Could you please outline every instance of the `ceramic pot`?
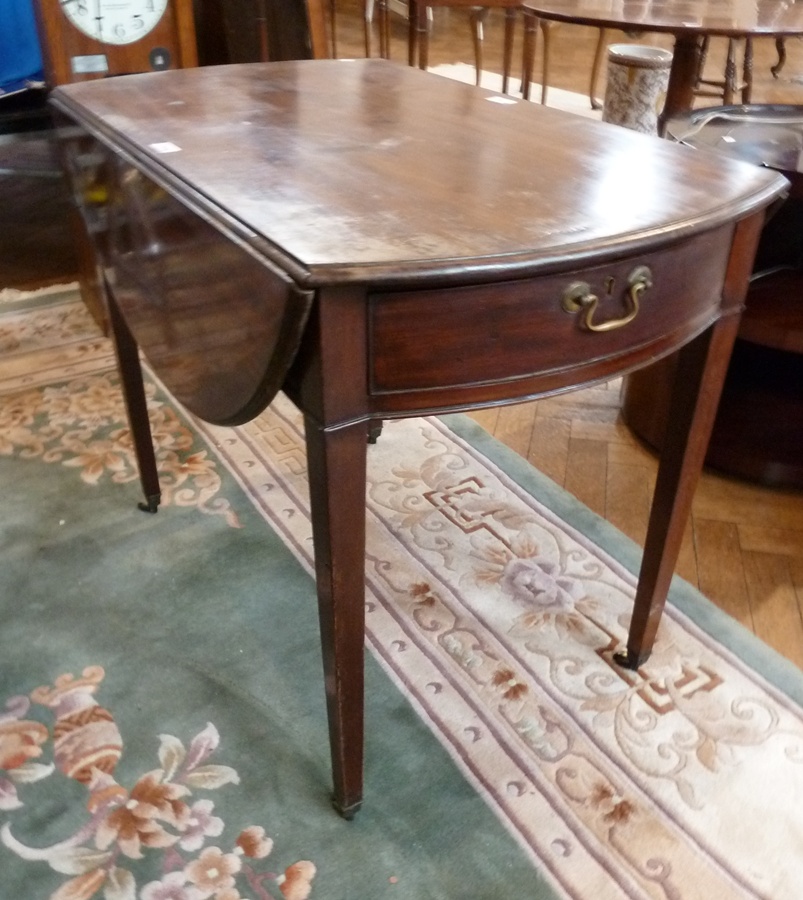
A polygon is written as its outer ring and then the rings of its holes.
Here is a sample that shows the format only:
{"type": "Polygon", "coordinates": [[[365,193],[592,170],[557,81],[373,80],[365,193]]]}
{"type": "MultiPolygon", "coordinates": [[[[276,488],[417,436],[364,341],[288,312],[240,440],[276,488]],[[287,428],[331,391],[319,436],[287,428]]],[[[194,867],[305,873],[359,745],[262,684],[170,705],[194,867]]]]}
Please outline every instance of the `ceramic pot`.
{"type": "Polygon", "coordinates": [[[607,82],[603,111],[603,120],[644,133],[657,134],[658,117],[665,99],[673,53],[665,49],[635,44],[612,44],[608,49],[608,61],[607,82]]]}

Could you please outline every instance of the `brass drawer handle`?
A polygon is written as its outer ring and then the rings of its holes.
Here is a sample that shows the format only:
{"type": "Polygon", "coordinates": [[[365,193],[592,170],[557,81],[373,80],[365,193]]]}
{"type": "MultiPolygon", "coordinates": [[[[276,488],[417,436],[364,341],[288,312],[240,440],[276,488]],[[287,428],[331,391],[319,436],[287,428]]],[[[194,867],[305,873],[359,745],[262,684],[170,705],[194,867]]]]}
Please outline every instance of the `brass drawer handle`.
{"type": "Polygon", "coordinates": [[[645,291],[652,286],[652,275],[648,266],[638,266],[629,275],[626,297],[628,310],[625,316],[597,324],[592,321],[599,300],[598,296],[592,293],[588,282],[574,282],[563,291],[562,308],[569,313],[582,312],[579,326],[593,332],[608,332],[624,326],[634,320],[638,313],[640,300],[645,291]]]}

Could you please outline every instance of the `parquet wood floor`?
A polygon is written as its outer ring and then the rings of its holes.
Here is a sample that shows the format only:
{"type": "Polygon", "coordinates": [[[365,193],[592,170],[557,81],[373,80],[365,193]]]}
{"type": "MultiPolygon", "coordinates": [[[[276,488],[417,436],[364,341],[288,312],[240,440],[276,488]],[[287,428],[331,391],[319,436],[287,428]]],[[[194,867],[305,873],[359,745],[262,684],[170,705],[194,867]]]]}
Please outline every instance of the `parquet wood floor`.
{"type": "MultiPolygon", "coordinates": [[[[762,639],[803,669],[803,493],[767,489],[705,472],[699,485],[678,568],[680,574],[762,639]]],[[[475,413],[474,418],[486,429],[636,541],[642,541],[656,468],[655,456],[633,437],[620,418],[619,382],[554,398],[475,413]]],[[[75,278],[76,258],[67,222],[67,202],[63,184],[56,178],[4,169],[0,159],[0,287],[25,288],[75,278]]],[[[555,29],[550,85],[582,93],[587,91],[596,33],[593,29],[563,25],[555,29]]],[[[772,41],[756,41],[754,101],[803,103],[803,84],[794,83],[795,76],[803,77],[803,41],[793,40],[788,43],[788,59],[782,79],[774,80],[768,69],[776,60],[772,41]]],[[[430,54],[431,65],[474,61],[465,11],[435,9],[430,54]]],[[[338,0],[338,56],[364,56],[362,0],[338,0]]],[[[485,69],[500,71],[502,19],[493,12],[486,27],[485,69]]],[[[391,56],[406,61],[406,25],[394,16],[391,56]]],[[[708,61],[712,75],[722,66],[724,47],[715,44],[708,61]]],[[[652,38],[652,42],[667,47],[666,39],[652,38]]],[[[631,40],[614,32],[611,40],[631,40]]]]}

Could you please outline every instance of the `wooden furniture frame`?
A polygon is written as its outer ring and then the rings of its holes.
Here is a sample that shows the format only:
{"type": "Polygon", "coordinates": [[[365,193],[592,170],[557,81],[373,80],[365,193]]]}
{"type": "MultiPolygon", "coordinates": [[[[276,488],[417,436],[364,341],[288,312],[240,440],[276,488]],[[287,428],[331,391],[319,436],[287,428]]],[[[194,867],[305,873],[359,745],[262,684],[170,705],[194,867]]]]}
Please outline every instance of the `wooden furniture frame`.
{"type": "Polygon", "coordinates": [[[152,54],[162,48],[167,49],[170,68],[192,67],[198,64],[197,49],[192,0],[172,0],[154,29],[141,40],[125,44],[102,43],[82,32],[67,20],[59,0],[36,0],[34,7],[39,33],[45,77],[48,87],[85,80],[131,73],[152,71],[154,66],[152,54]],[[105,68],[75,72],[74,67],[77,60],[104,60],[105,68]]]}
{"type": "Polygon", "coordinates": [[[469,10],[474,48],[476,81],[479,86],[484,63],[483,45],[484,41],[484,25],[490,9],[502,8],[505,12],[505,28],[503,48],[502,91],[507,94],[512,64],[515,27],[516,21],[521,4],[520,0],[495,0],[479,5],[471,0],[434,0],[434,2],[419,2],[419,0],[409,0],[408,8],[409,12],[408,61],[411,66],[417,63],[420,69],[427,69],[429,62],[429,48],[430,10],[437,7],[457,8],[469,10]]]}
{"type": "MultiPolygon", "coordinates": [[[[752,95],[752,72],[753,50],[752,38],[743,40],[741,76],[738,76],[737,55],[737,41],[731,38],[728,42],[725,71],[722,79],[707,79],[703,77],[709,42],[706,38],[701,45],[699,66],[694,91],[697,96],[716,97],[726,104],[732,103],[738,92],[742,103],[749,103],[752,95]]],[[[599,78],[605,58],[605,52],[609,29],[599,28],[593,57],[588,94],[592,109],[602,109],[603,103],[598,97],[599,78]]],[[[542,19],[538,21],[542,35],[541,104],[547,103],[552,45],[552,35],[559,22],[542,19]]],[[[529,99],[530,85],[523,82],[522,91],[524,98],[529,99]]]]}
{"type": "MultiPolygon", "coordinates": [[[[671,4],[650,0],[643,4],[612,5],[606,0],[523,0],[525,28],[524,83],[529,86],[532,74],[535,44],[539,20],[562,22],[622,30],[672,34],[674,38],[673,58],[665,103],[659,119],[659,129],[661,133],[668,119],[691,109],[699,86],[704,39],[716,36],[739,40],[763,36],[803,35],[803,4],[780,5],[774,0],[759,0],[747,7],[738,0],[723,0],[715,5],[702,0],[692,0],[681,18],[671,4]]],[[[730,80],[735,84],[735,74],[730,80]]]]}
{"type": "MultiPolygon", "coordinates": [[[[368,59],[372,56],[372,32],[374,13],[377,12],[378,26],[380,41],[380,56],[385,59],[390,59],[390,14],[387,0],[365,0],[364,9],[365,54],[368,59]]],[[[338,0],[331,0],[333,8],[338,0]]]]}
{"type": "MultiPolygon", "coordinates": [[[[468,11],[472,35],[476,76],[475,83],[479,86],[484,63],[484,27],[491,8],[505,8],[505,31],[503,48],[503,91],[507,93],[511,68],[516,17],[520,4],[519,0],[498,0],[482,5],[465,0],[440,0],[430,3],[408,0],[408,61],[411,66],[418,64],[421,69],[428,68],[429,50],[429,34],[433,19],[432,10],[437,7],[463,8],[468,11]]],[[[375,11],[379,22],[380,57],[390,59],[390,20],[388,0],[365,0],[364,9],[365,31],[365,54],[369,59],[372,55],[372,25],[375,11]]],[[[337,0],[331,0],[333,15],[337,0]]]]}
{"type": "Polygon", "coordinates": [[[722,78],[713,79],[705,77],[705,65],[710,45],[710,38],[706,37],[700,43],[700,60],[697,80],[695,86],[695,95],[699,97],[711,97],[719,99],[726,105],[730,105],[738,99],[742,104],[749,104],[752,98],[753,74],[753,39],[748,37],[741,41],[731,38],[727,42],[725,71],[722,78]],[[737,63],[737,45],[741,45],[742,63],[740,68],[737,63]]]}
{"type": "MultiPolygon", "coordinates": [[[[653,646],[741,311],[764,211],[787,186],[781,176],[551,109],[498,95],[382,60],[331,60],[202,68],[61,87],[50,101],[67,126],[61,131],[68,167],[105,275],[118,360],[148,509],[156,511],[160,494],[138,354],[139,347],[175,398],[205,420],[230,425],[253,418],[281,388],[304,413],[319,611],[336,808],[349,818],[362,802],[364,713],[365,479],[369,432],[374,421],[509,403],[604,381],[680,349],[684,375],[674,383],[671,436],[663,450],[626,648],[615,660],[634,669],[644,664],[653,646]],[[337,128],[327,113],[337,107],[337,128]]],[[[599,650],[617,671],[607,635],[599,650]]]]}
{"type": "MultiPolygon", "coordinates": [[[[552,51],[552,35],[559,23],[545,19],[540,19],[537,24],[540,28],[542,36],[541,96],[540,102],[545,105],[548,99],[549,73],[552,51]]],[[[606,29],[599,29],[591,70],[588,94],[592,109],[602,109],[602,102],[597,97],[597,87],[604,57],[607,35],[606,29]]],[[[525,46],[525,60],[524,65],[525,75],[522,82],[522,96],[529,100],[533,70],[532,60],[535,53],[535,35],[533,31],[533,23],[530,21],[530,44],[525,46]]]]}

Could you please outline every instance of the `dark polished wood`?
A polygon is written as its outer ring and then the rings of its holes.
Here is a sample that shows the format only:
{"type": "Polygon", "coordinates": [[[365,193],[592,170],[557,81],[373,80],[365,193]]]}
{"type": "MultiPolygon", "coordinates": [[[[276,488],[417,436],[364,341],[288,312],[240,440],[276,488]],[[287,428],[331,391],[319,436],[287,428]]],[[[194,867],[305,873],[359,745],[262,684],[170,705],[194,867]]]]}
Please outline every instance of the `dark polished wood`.
{"type": "MultiPolygon", "coordinates": [[[[224,422],[254,414],[280,386],[305,414],[317,580],[336,805],[345,817],[354,814],[362,800],[365,461],[368,435],[375,420],[507,403],[609,379],[684,346],[691,375],[678,381],[674,402],[676,424],[662,460],[624,663],[637,668],[651,651],[736,330],[765,209],[787,186],[780,175],[617,128],[493,94],[382,60],[305,62],[213,67],[70,86],[56,91],[51,102],[73,125],[63,132],[79,199],[83,199],[113,303],[142,346],[172,346],[166,372],[179,378],[186,407],[224,422]],[[261,350],[269,360],[261,379],[257,365],[241,390],[215,390],[219,365],[230,379],[225,357],[261,350]],[[211,268],[199,276],[209,290],[187,281],[186,266],[199,252],[211,268]],[[237,270],[253,263],[265,267],[261,290],[237,270]],[[250,317],[245,332],[226,312],[230,303],[250,317]],[[286,349],[284,333],[301,338],[295,355],[286,349]],[[210,345],[219,333],[222,353],[210,345]],[[86,197],[105,198],[88,207],[86,197]]],[[[130,390],[138,389],[130,365],[121,372],[130,390]]]]}
{"type": "Polygon", "coordinates": [[[531,81],[538,19],[624,30],[628,32],[651,32],[672,34],[675,42],[666,99],[659,121],[661,131],[668,119],[692,108],[701,66],[702,41],[707,37],[749,38],[763,36],[777,38],[803,34],[803,4],[761,0],[748,4],[735,0],[693,0],[679,4],[668,3],[663,0],[647,0],[637,3],[623,3],[618,0],[524,0],[525,14],[525,85],[531,81]]]}
{"type": "Polygon", "coordinates": [[[203,65],[320,58],[328,56],[325,9],[324,5],[329,0],[194,0],[200,60],[203,65]]]}
{"type": "MultiPolygon", "coordinates": [[[[803,355],[790,353],[742,339],[737,339],[705,460],[706,465],[713,470],[766,485],[801,490],[803,482],[803,355]]],[[[674,355],[629,376],[624,385],[622,410],[624,420],[637,436],[659,451],[663,445],[669,419],[669,395],[679,363],[674,355]]],[[[796,289],[799,297],[800,279],[798,275],[796,289]]]]}
{"type": "MultiPolygon", "coordinates": [[[[666,135],[705,151],[710,149],[781,171],[790,181],[789,195],[764,228],[743,316],[706,456],[706,464],[722,472],[774,486],[803,488],[803,254],[803,162],[799,156],[803,140],[803,110],[794,106],[754,105],[701,109],[669,121],[666,135]]],[[[661,448],[669,415],[669,393],[678,362],[671,356],[626,378],[623,396],[623,418],[636,434],[652,446],[661,448]]]]}
{"type": "MultiPolygon", "coordinates": [[[[76,83],[127,74],[196,66],[198,59],[192,0],[168,0],[163,14],[153,29],[141,39],[122,44],[98,40],[85,34],[68,19],[60,0],[37,0],[34,4],[46,83],[49,88],[68,83],[76,83]],[[81,64],[89,60],[96,62],[85,71],[81,64]]],[[[100,327],[106,330],[108,326],[105,300],[98,280],[92,252],[80,223],[75,221],[75,244],[79,267],[79,281],[82,298],[100,327]]],[[[87,8],[87,18],[103,10],[87,8]]]]}
{"type": "Polygon", "coordinates": [[[38,131],[25,137],[0,142],[0,267],[3,287],[28,290],[56,283],[65,283],[77,280],[79,268],[78,251],[70,225],[76,213],[55,148],[48,139],[49,131],[38,131]]]}

